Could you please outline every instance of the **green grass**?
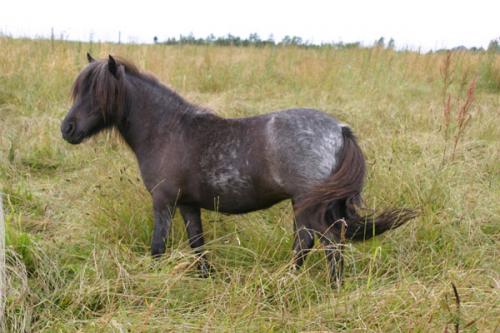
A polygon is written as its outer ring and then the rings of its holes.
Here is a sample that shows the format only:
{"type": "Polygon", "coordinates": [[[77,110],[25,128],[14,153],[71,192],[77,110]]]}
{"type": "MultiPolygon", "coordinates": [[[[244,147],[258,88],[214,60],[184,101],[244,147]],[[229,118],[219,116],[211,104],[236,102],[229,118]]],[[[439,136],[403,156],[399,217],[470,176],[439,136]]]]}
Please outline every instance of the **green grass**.
{"type": "Polygon", "coordinates": [[[422,54],[379,49],[319,49],[95,44],[0,38],[0,191],[4,193],[7,241],[7,293],[3,332],[76,332],[257,331],[442,332],[455,330],[455,325],[465,332],[493,332],[500,327],[500,264],[498,249],[500,230],[500,178],[499,147],[500,135],[499,54],[453,52],[451,60],[451,85],[445,89],[440,71],[446,54],[422,54]],[[407,206],[421,210],[420,217],[408,225],[370,241],[347,246],[345,282],[341,290],[332,290],[327,282],[326,261],[318,244],[300,273],[291,272],[292,212],[288,201],[264,211],[233,217],[205,211],[203,216],[209,256],[218,273],[210,279],[198,278],[193,268],[194,261],[179,214],[175,219],[166,255],[158,263],[148,256],[152,221],[151,201],[141,182],[134,157],[113,133],[102,134],[79,146],[71,146],[60,139],[59,124],[70,105],[69,94],[72,81],[85,63],[85,52],[90,49],[95,56],[122,55],[158,77],[193,102],[211,107],[219,114],[228,117],[248,116],[296,106],[320,108],[352,126],[368,158],[368,176],[365,196],[368,207],[407,206]],[[471,120],[461,136],[454,157],[450,153],[454,142],[444,134],[443,93],[452,95],[452,122],[448,129],[451,138],[457,131],[455,116],[472,79],[478,80],[471,120]],[[456,284],[460,299],[460,310],[456,305],[451,283],[456,284]]]}

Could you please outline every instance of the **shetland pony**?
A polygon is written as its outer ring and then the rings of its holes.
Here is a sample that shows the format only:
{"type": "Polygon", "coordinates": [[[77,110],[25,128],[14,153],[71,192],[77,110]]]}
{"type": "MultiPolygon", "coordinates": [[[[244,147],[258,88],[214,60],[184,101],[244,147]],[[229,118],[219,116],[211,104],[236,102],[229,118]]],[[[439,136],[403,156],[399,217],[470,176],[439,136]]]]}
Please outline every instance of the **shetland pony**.
{"type": "Polygon", "coordinates": [[[104,60],[95,60],[87,53],[89,63],[81,72],[74,83],[72,95],[74,103],[61,125],[62,137],[70,143],[77,144],[105,129],[115,128],[135,154],[145,186],[152,196],[154,212],[154,228],[151,247],[152,256],[163,255],[174,211],[178,207],[185,223],[190,244],[198,256],[198,264],[202,277],[212,272],[203,249],[204,240],[199,209],[217,210],[224,213],[239,214],[267,208],[285,199],[291,199],[295,213],[293,250],[295,267],[300,268],[316,237],[323,243],[329,263],[331,282],[339,283],[343,270],[342,245],[346,239],[363,240],[397,227],[416,216],[411,209],[389,209],[378,215],[360,216],[361,194],[365,173],[365,160],[351,129],[328,114],[312,109],[297,108],[246,118],[226,119],[188,101],[150,75],[141,72],[128,61],[110,56],[104,60]]]}

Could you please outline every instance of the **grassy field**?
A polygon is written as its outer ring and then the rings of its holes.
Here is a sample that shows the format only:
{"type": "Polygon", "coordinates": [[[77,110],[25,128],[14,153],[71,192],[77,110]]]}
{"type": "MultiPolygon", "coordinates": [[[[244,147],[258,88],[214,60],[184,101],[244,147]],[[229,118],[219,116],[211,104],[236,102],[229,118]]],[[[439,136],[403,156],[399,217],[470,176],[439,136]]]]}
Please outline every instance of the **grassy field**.
{"type": "Polygon", "coordinates": [[[243,331],[456,332],[498,332],[500,325],[500,204],[500,55],[491,53],[418,54],[373,48],[341,50],[323,49],[93,44],[37,40],[18,40],[0,37],[0,191],[4,194],[7,240],[7,285],[6,308],[1,329],[6,332],[90,332],[243,331]],[[369,241],[347,245],[345,282],[341,290],[332,290],[327,281],[326,262],[319,244],[308,259],[304,270],[298,273],[291,271],[292,211],[288,201],[267,210],[239,216],[227,216],[211,212],[203,212],[209,257],[218,273],[209,279],[197,278],[180,214],[176,216],[165,257],[157,262],[149,257],[149,243],[152,227],[152,210],[149,195],[142,185],[134,157],[114,133],[105,133],[76,147],[63,142],[58,126],[71,103],[69,96],[71,84],[85,63],[87,50],[99,58],[111,53],[126,57],[195,103],[206,105],[224,117],[243,117],[296,106],[320,108],[352,126],[369,161],[365,193],[367,207],[415,207],[422,215],[406,226],[369,241]],[[470,106],[463,107],[472,81],[478,82],[475,91],[469,91],[470,106]]]}

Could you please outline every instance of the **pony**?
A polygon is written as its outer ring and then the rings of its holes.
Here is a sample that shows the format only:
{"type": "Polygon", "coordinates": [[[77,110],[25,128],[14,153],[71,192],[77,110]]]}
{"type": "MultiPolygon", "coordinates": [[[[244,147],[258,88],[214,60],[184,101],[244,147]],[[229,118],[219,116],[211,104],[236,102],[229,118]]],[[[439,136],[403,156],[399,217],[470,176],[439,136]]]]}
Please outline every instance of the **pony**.
{"type": "Polygon", "coordinates": [[[417,215],[410,209],[388,209],[377,215],[373,213],[361,215],[362,201],[361,196],[366,170],[364,157],[351,128],[330,115],[314,109],[298,108],[279,111],[252,117],[232,119],[220,117],[210,110],[191,103],[150,75],[143,72],[126,59],[110,56],[106,59],[97,60],[87,53],[88,63],[75,80],[72,91],[73,104],[61,124],[62,137],[71,144],[77,144],[106,129],[116,129],[120,135],[136,156],[143,182],[151,196],[153,204],[154,226],[151,243],[151,255],[159,258],[165,251],[165,245],[175,210],[179,209],[185,224],[190,245],[195,252],[200,275],[206,277],[214,271],[203,248],[204,242],[200,209],[215,210],[223,213],[238,214],[264,209],[284,200],[291,199],[294,215],[293,263],[297,270],[301,267],[316,238],[323,244],[329,264],[329,275],[332,283],[340,283],[343,269],[342,249],[346,240],[363,240],[400,226],[417,215]]]}

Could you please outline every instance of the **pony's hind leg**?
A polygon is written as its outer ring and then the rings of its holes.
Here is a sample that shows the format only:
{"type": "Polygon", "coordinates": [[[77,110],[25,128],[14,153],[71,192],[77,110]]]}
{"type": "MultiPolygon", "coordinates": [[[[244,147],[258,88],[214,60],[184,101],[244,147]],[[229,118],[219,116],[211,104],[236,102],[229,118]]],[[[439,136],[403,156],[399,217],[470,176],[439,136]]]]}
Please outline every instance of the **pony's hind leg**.
{"type": "MultiPolygon", "coordinates": [[[[337,230],[343,230],[341,224],[337,229],[332,225],[326,226],[324,222],[320,221],[318,214],[312,214],[305,211],[296,216],[295,225],[295,235],[293,248],[294,254],[294,265],[296,269],[300,269],[307,255],[313,247],[315,234],[319,235],[319,238],[325,249],[325,253],[329,267],[330,282],[333,287],[340,287],[342,281],[344,261],[342,253],[343,245],[343,238],[337,230]]],[[[333,223],[343,223],[342,218],[333,223]]]]}
{"type": "Polygon", "coordinates": [[[344,265],[344,259],[342,251],[345,243],[345,231],[347,226],[344,218],[340,218],[341,210],[343,203],[339,202],[329,208],[330,210],[326,218],[323,222],[324,226],[321,231],[320,241],[321,241],[325,249],[325,254],[328,262],[330,273],[330,281],[332,286],[340,288],[342,281],[344,265]]]}
{"type": "Polygon", "coordinates": [[[314,236],[312,230],[302,226],[298,228],[296,225],[296,229],[294,237],[293,254],[294,252],[294,266],[297,270],[301,268],[304,262],[307,255],[310,251],[313,246],[314,242],[314,236]]]}
{"type": "MultiPolygon", "coordinates": [[[[316,234],[319,238],[324,247],[329,267],[330,282],[333,287],[340,287],[342,281],[344,261],[342,253],[343,245],[345,240],[344,233],[346,225],[344,219],[341,217],[343,213],[343,202],[337,202],[328,208],[325,216],[318,207],[316,212],[314,208],[301,212],[297,221],[303,225],[310,226],[303,231],[308,231],[310,235],[316,234]],[[307,216],[307,222],[304,217],[307,216]]],[[[309,248],[312,247],[312,240],[309,248]]]]}
{"type": "Polygon", "coordinates": [[[332,237],[329,235],[324,235],[320,238],[325,248],[325,254],[329,265],[330,281],[332,287],[340,288],[342,281],[344,264],[344,260],[342,252],[343,244],[337,236],[332,237]]]}
{"type": "Polygon", "coordinates": [[[308,227],[311,217],[307,212],[302,212],[296,215],[294,222],[294,231],[293,258],[294,266],[297,270],[301,268],[304,262],[306,257],[312,248],[314,244],[314,231],[308,227]]]}
{"type": "Polygon", "coordinates": [[[325,249],[325,254],[329,265],[330,281],[332,287],[340,288],[342,282],[344,265],[343,249],[345,241],[345,233],[347,226],[344,218],[345,214],[345,201],[339,200],[330,205],[330,206],[327,210],[325,216],[318,221],[318,230],[320,234],[320,240],[325,249]]]}

